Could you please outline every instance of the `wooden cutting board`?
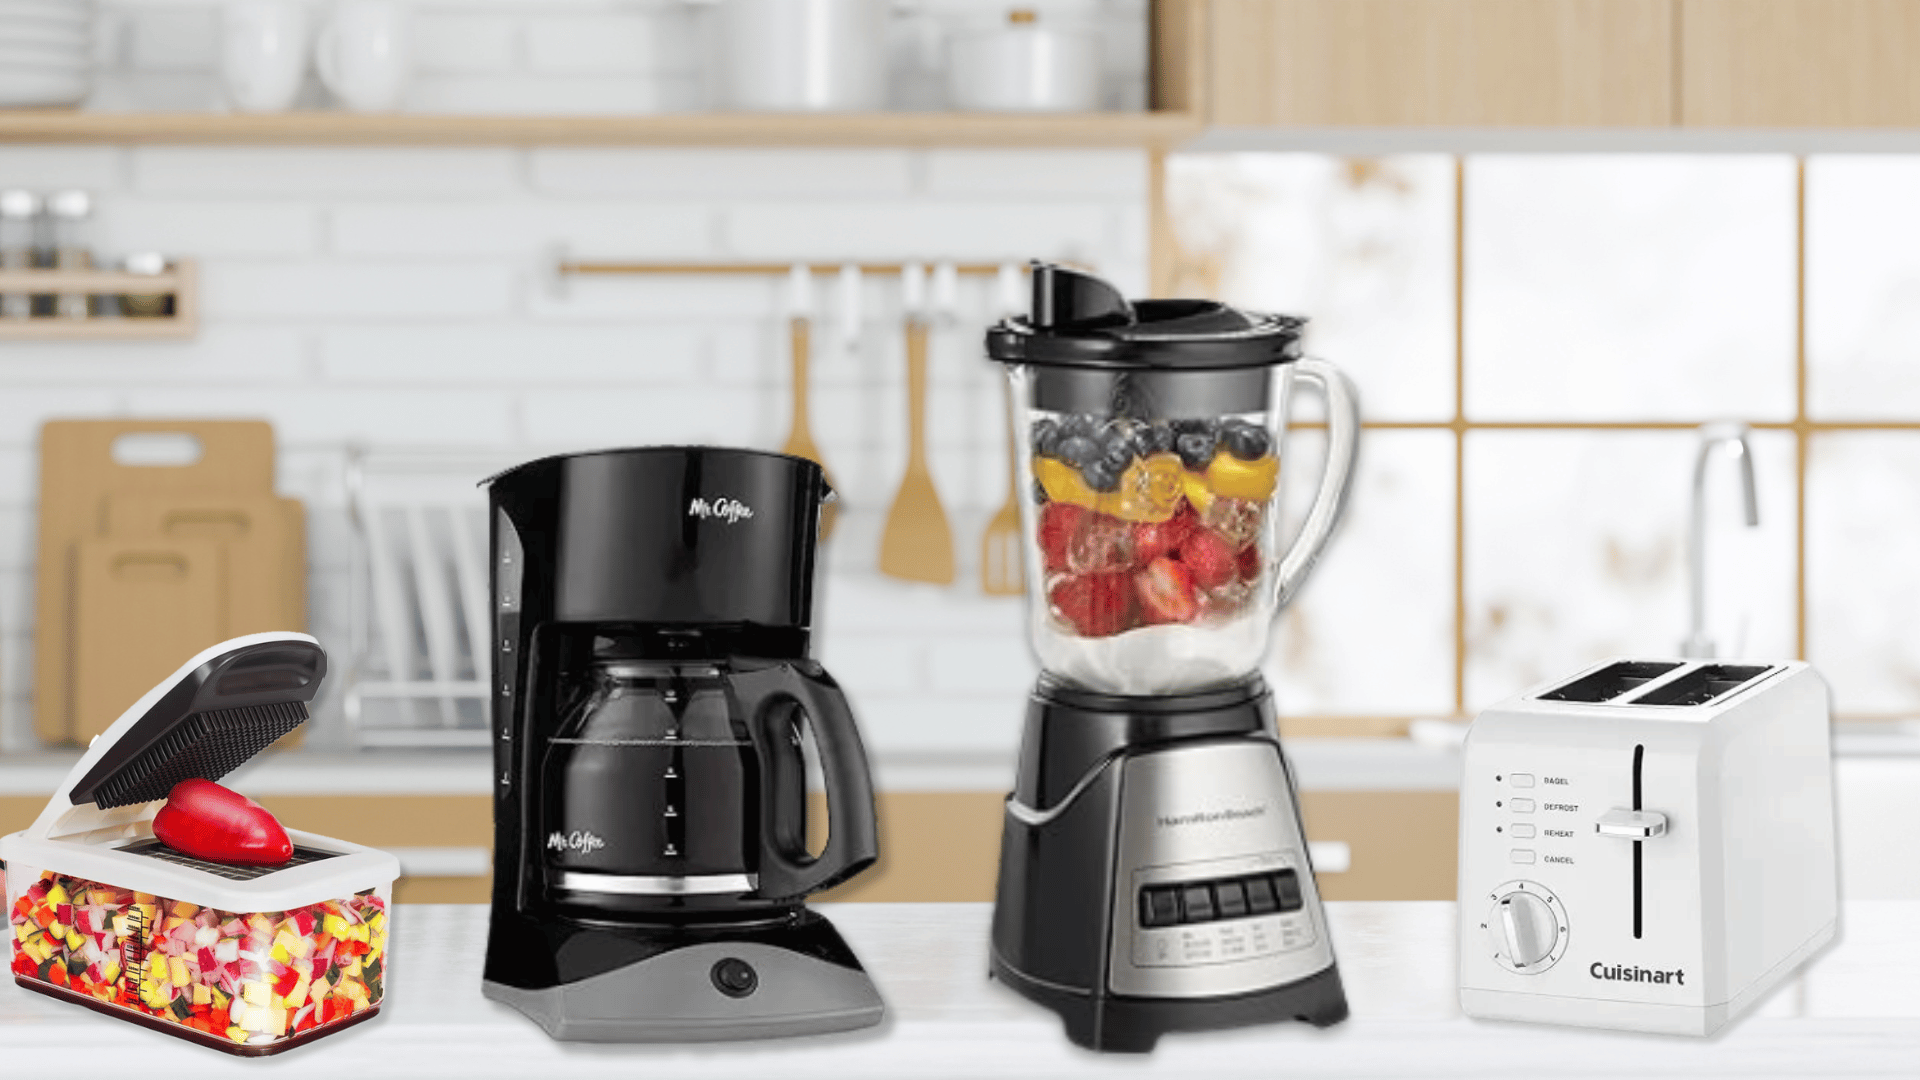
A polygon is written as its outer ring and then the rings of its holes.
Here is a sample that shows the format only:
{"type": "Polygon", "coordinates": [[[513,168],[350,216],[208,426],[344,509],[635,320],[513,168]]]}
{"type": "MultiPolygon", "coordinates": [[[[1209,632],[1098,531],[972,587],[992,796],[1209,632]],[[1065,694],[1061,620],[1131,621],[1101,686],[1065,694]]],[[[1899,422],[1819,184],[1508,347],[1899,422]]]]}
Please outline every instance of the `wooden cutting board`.
{"type": "Polygon", "coordinates": [[[304,512],[299,500],[269,496],[233,497],[216,494],[141,494],[113,494],[106,499],[105,534],[116,539],[216,542],[224,548],[224,624],[229,637],[269,631],[307,631],[306,554],[304,512]]]}
{"type": "Polygon", "coordinates": [[[67,420],[47,422],[41,429],[35,628],[35,729],[42,740],[52,743],[75,742],[72,658],[73,626],[81,542],[103,535],[107,497],[114,494],[216,492],[228,495],[272,496],[274,479],[274,443],[271,425],[261,421],[67,420]],[[125,436],[187,437],[197,442],[199,453],[196,460],[149,465],[115,460],[114,443],[125,436]]]}
{"type": "Polygon", "coordinates": [[[69,692],[73,705],[72,737],[83,744],[107,728],[131,705],[195,654],[230,637],[224,622],[222,545],[214,541],[142,540],[94,538],[74,544],[75,593],[69,692]]]}

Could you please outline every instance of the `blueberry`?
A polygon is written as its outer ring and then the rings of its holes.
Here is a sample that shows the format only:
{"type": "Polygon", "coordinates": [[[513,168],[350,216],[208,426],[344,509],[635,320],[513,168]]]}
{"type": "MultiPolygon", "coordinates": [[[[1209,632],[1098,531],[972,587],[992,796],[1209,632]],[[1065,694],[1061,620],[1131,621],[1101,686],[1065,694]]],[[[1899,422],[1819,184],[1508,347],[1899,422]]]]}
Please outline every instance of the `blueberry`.
{"type": "Polygon", "coordinates": [[[1122,468],[1135,457],[1139,455],[1142,446],[1132,425],[1125,421],[1112,421],[1102,430],[1100,441],[1103,458],[1119,464],[1122,468]]]}
{"type": "Polygon", "coordinates": [[[1091,439],[1083,436],[1073,435],[1061,439],[1055,449],[1055,456],[1077,467],[1082,467],[1101,458],[1101,448],[1091,439]]]}
{"type": "Polygon", "coordinates": [[[1099,426],[1090,414],[1073,414],[1063,418],[1060,422],[1060,430],[1063,438],[1076,436],[1087,438],[1095,437],[1099,426]]]}
{"type": "Polygon", "coordinates": [[[1041,456],[1054,456],[1061,437],[1061,429],[1059,424],[1051,418],[1043,418],[1034,422],[1031,428],[1031,443],[1034,453],[1041,456]]]}
{"type": "Polygon", "coordinates": [[[1082,477],[1090,488],[1097,492],[1105,493],[1119,490],[1122,470],[1114,467],[1104,460],[1100,460],[1085,466],[1081,469],[1082,477]]]}
{"type": "Polygon", "coordinates": [[[1223,434],[1223,440],[1228,451],[1236,458],[1249,461],[1261,459],[1266,456],[1271,448],[1271,436],[1266,428],[1246,422],[1235,422],[1227,427],[1223,434]]]}
{"type": "Polygon", "coordinates": [[[1143,428],[1140,433],[1144,454],[1154,454],[1174,451],[1177,434],[1171,425],[1163,423],[1155,423],[1143,428]]]}
{"type": "Polygon", "coordinates": [[[1198,434],[1217,435],[1219,427],[1215,421],[1200,419],[1185,419],[1173,421],[1171,426],[1176,435],[1198,434]]]}
{"type": "Polygon", "coordinates": [[[1213,459],[1217,441],[1211,432],[1193,432],[1179,435],[1176,441],[1177,451],[1185,467],[1194,470],[1204,469],[1213,459]]]}

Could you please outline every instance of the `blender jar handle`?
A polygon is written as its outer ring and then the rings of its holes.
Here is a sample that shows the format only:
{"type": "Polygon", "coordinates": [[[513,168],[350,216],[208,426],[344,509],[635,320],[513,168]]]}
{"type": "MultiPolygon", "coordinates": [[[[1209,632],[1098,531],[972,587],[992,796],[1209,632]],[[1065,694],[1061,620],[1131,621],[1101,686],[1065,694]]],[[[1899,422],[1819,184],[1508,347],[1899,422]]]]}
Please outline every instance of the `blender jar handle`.
{"type": "Polygon", "coordinates": [[[1297,537],[1280,562],[1275,574],[1273,605],[1276,613],[1299,588],[1326,544],[1339,517],[1357,455],[1359,431],[1358,394],[1352,383],[1337,367],[1318,359],[1304,358],[1292,364],[1295,376],[1320,386],[1326,400],[1329,420],[1329,437],[1327,454],[1320,486],[1297,537]]]}
{"type": "Polygon", "coordinates": [[[749,729],[765,764],[761,770],[759,894],[770,899],[795,898],[825,889],[863,870],[877,858],[877,824],[871,780],[859,734],[842,692],[822,667],[810,661],[792,661],[751,670],[736,670],[731,680],[749,722],[749,729]],[[794,706],[804,713],[817,743],[829,808],[829,836],[819,856],[809,856],[804,847],[804,829],[776,820],[780,803],[773,788],[780,782],[772,755],[784,733],[779,730],[794,706]]]}

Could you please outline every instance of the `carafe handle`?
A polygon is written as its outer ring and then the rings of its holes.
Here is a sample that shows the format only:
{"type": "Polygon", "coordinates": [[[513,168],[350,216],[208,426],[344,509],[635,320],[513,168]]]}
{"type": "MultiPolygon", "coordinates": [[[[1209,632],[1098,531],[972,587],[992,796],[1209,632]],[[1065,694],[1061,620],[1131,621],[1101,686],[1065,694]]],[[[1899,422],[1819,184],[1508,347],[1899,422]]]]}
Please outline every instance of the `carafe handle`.
{"type": "Polygon", "coordinates": [[[754,669],[736,668],[731,681],[762,759],[761,782],[759,893],[769,899],[795,898],[825,889],[863,870],[878,858],[877,825],[871,780],[861,740],[842,692],[822,667],[810,661],[791,661],[754,669]],[[804,829],[776,820],[780,805],[774,786],[780,782],[775,761],[783,723],[793,706],[805,714],[816,741],[825,782],[829,811],[829,832],[824,850],[816,858],[805,851],[804,829]]]}
{"type": "Polygon", "coordinates": [[[1301,586],[1331,535],[1343,503],[1357,456],[1360,427],[1357,392],[1348,378],[1335,366],[1317,359],[1304,358],[1293,363],[1294,376],[1319,386],[1326,400],[1329,420],[1328,448],[1320,486],[1299,533],[1275,570],[1272,603],[1275,615],[1301,586]]]}

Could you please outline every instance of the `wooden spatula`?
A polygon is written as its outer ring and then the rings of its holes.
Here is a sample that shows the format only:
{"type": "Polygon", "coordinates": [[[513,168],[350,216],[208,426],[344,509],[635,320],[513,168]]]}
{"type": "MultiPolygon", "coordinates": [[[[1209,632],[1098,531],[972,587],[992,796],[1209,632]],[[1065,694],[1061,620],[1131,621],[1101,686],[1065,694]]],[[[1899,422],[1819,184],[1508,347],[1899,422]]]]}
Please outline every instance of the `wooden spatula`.
{"type": "Polygon", "coordinates": [[[982,537],[981,558],[983,592],[992,595],[1018,595],[1024,592],[1023,549],[1019,512],[1018,461],[1013,416],[1009,411],[1007,436],[1008,484],[1007,499],[990,521],[982,537]]]}
{"type": "Polygon", "coordinates": [[[908,580],[950,585],[955,575],[952,531],[934,485],[927,462],[925,421],[929,327],[919,311],[924,293],[924,269],[911,265],[903,276],[907,301],[906,337],[908,365],[909,455],[906,472],[888,515],[883,534],[880,559],[881,573],[908,580]]]}
{"type": "MultiPolygon", "coordinates": [[[[792,360],[792,414],[789,436],[781,451],[787,454],[805,458],[821,464],[829,487],[839,491],[811,435],[808,408],[810,341],[810,321],[806,316],[796,315],[789,319],[792,360]]],[[[838,499],[828,502],[822,507],[820,523],[820,539],[824,540],[830,535],[836,519],[838,499]]]]}

